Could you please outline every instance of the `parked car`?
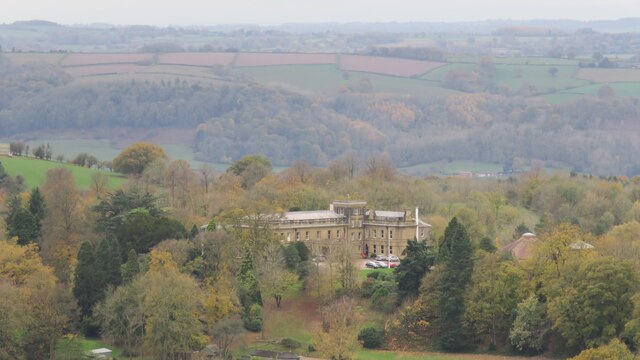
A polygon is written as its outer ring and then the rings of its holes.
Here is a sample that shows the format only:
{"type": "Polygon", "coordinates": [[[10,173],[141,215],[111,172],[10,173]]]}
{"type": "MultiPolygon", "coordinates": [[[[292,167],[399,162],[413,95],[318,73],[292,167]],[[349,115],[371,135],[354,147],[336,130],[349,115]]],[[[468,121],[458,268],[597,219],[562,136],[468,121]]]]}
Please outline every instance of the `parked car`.
{"type": "Polygon", "coordinates": [[[378,254],[375,259],[377,261],[386,261],[388,259],[387,256],[379,254],[378,254]]]}
{"type": "Polygon", "coordinates": [[[375,261],[375,262],[378,266],[380,268],[386,268],[388,267],[388,263],[383,261],[375,261]]]}
{"type": "Polygon", "coordinates": [[[397,256],[393,255],[389,255],[388,257],[389,261],[394,262],[399,262],[400,260],[397,256]]]}
{"type": "Polygon", "coordinates": [[[370,261],[365,264],[365,265],[367,268],[376,269],[380,268],[380,267],[377,262],[373,261],[370,261]]]}

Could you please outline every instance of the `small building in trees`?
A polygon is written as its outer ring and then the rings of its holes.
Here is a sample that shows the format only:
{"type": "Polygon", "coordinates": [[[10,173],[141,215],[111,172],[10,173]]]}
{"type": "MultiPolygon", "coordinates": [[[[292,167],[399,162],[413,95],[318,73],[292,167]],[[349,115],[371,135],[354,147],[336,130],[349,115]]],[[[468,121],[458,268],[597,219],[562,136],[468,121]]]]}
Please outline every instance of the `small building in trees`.
{"type": "Polygon", "coordinates": [[[0,143],[0,157],[3,156],[10,156],[12,155],[10,149],[10,144],[2,143],[0,143]]]}
{"type": "Polygon", "coordinates": [[[420,220],[418,210],[393,211],[370,209],[365,201],[353,200],[336,200],[330,206],[329,210],[303,211],[293,211],[267,215],[267,220],[275,235],[283,242],[304,241],[313,254],[322,254],[326,255],[337,246],[347,243],[353,252],[365,256],[376,254],[401,256],[406,246],[408,240],[415,238],[421,241],[429,240],[430,225],[420,220]]]}

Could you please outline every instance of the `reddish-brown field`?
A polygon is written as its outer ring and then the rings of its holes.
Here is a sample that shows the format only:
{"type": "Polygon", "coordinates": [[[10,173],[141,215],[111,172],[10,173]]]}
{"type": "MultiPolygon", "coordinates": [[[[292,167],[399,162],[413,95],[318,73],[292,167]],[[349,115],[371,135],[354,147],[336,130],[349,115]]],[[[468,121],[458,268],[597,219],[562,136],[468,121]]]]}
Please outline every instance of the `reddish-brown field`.
{"type": "Polygon", "coordinates": [[[444,65],[444,63],[404,59],[397,58],[353,55],[343,55],[341,58],[341,70],[365,72],[387,75],[406,77],[417,76],[444,65]]]}
{"type": "Polygon", "coordinates": [[[37,63],[58,64],[66,54],[52,53],[3,53],[2,56],[10,61],[14,65],[24,65],[30,63],[37,63]]]}
{"type": "Polygon", "coordinates": [[[260,66],[285,65],[311,65],[336,64],[336,60],[337,56],[334,54],[311,54],[273,53],[239,53],[234,64],[234,65],[239,67],[260,66]]]}
{"type": "Polygon", "coordinates": [[[616,69],[594,68],[580,68],[576,75],[577,78],[600,83],[615,82],[640,82],[640,69],[616,69]]]}
{"type": "Polygon", "coordinates": [[[64,69],[67,73],[75,77],[92,76],[98,75],[119,74],[131,74],[140,72],[146,67],[133,64],[110,64],[106,65],[96,65],[84,66],[68,67],[64,69]]]}
{"type": "Polygon", "coordinates": [[[180,65],[199,66],[211,66],[218,65],[225,66],[231,64],[236,54],[234,53],[169,53],[160,55],[158,60],[158,64],[180,65]]]}
{"type": "Polygon", "coordinates": [[[84,53],[80,54],[70,54],[64,58],[61,64],[64,66],[82,66],[89,65],[112,64],[132,64],[137,62],[148,61],[152,60],[153,55],[148,53],[84,53]]]}

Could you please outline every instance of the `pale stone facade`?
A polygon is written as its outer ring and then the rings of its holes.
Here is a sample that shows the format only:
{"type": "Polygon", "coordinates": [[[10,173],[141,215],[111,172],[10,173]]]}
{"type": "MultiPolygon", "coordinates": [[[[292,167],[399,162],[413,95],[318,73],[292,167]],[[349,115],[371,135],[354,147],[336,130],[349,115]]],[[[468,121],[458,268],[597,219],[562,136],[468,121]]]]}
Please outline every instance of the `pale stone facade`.
{"type": "Polygon", "coordinates": [[[314,255],[321,254],[328,254],[335,246],[347,244],[354,253],[365,255],[378,254],[402,256],[408,240],[415,238],[421,241],[428,241],[430,225],[420,220],[417,216],[417,210],[391,211],[368,209],[365,201],[343,200],[332,202],[329,210],[287,212],[270,216],[269,223],[276,236],[286,243],[294,241],[304,241],[314,255]]]}

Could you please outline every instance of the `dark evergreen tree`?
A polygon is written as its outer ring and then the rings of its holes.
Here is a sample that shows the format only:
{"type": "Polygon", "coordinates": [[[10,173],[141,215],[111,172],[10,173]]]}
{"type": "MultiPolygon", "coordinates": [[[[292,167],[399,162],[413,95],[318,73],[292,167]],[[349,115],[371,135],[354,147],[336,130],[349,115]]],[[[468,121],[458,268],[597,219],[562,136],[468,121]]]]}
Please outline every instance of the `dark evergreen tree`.
{"type": "Polygon", "coordinates": [[[33,216],[36,222],[37,229],[40,236],[41,234],[41,223],[44,218],[46,209],[45,201],[38,187],[35,187],[31,192],[29,201],[28,206],[29,211],[33,216]]]}
{"type": "Polygon", "coordinates": [[[299,241],[301,242],[296,242],[294,243],[297,249],[299,257],[300,257],[300,261],[303,262],[311,260],[311,252],[304,242],[299,241]]]}
{"type": "Polygon", "coordinates": [[[128,258],[126,263],[122,267],[122,279],[125,284],[130,282],[139,274],[140,270],[140,265],[138,261],[138,256],[134,249],[131,249],[128,254],[128,258]]]}
{"type": "Polygon", "coordinates": [[[401,261],[395,271],[395,275],[399,297],[399,301],[411,295],[417,295],[420,285],[421,280],[435,263],[435,255],[427,248],[427,243],[423,241],[419,241],[415,239],[407,241],[407,246],[404,253],[405,257],[401,261]]]}
{"type": "Polygon", "coordinates": [[[105,238],[100,243],[95,255],[96,270],[98,275],[98,280],[104,289],[109,285],[119,285],[121,282],[121,271],[120,267],[121,263],[120,250],[116,240],[112,238],[105,238]]]}
{"type": "Polygon", "coordinates": [[[39,232],[36,219],[29,210],[25,209],[22,205],[22,201],[17,195],[9,199],[8,206],[9,210],[5,221],[9,238],[17,237],[18,239],[17,244],[24,245],[37,241],[39,232]]]}
{"type": "Polygon", "coordinates": [[[240,292],[240,301],[244,308],[248,310],[253,304],[263,305],[262,299],[257,276],[257,271],[255,265],[253,256],[249,248],[245,246],[243,259],[238,272],[238,277],[240,292]]]}
{"type": "Polygon", "coordinates": [[[189,239],[193,239],[199,234],[199,230],[197,226],[194,224],[191,229],[189,233],[189,239]]]}
{"type": "Polygon", "coordinates": [[[486,237],[482,237],[480,241],[479,240],[478,248],[487,252],[491,253],[495,253],[497,249],[490,238],[485,236],[486,237]]]}
{"type": "Polygon", "coordinates": [[[296,271],[301,261],[295,241],[294,243],[290,243],[284,247],[283,252],[286,267],[292,271],[296,271]]]}
{"type": "Polygon", "coordinates": [[[253,257],[249,248],[245,246],[243,259],[238,272],[238,295],[242,308],[242,317],[243,323],[246,329],[252,331],[259,331],[262,327],[262,313],[261,309],[263,304],[253,257]]]}
{"type": "Polygon", "coordinates": [[[73,289],[73,294],[77,300],[80,310],[81,315],[83,318],[91,315],[92,307],[96,304],[100,297],[104,292],[96,270],[96,265],[94,251],[94,247],[88,242],[84,242],[81,246],[78,252],[73,289]]]}
{"type": "Polygon", "coordinates": [[[465,309],[464,302],[465,291],[471,279],[473,268],[473,249],[465,228],[454,216],[445,230],[444,237],[439,247],[438,262],[442,269],[437,284],[438,297],[437,312],[438,319],[437,324],[438,329],[439,343],[443,350],[456,351],[466,348],[469,344],[469,337],[463,323],[463,317],[465,309]]]}

